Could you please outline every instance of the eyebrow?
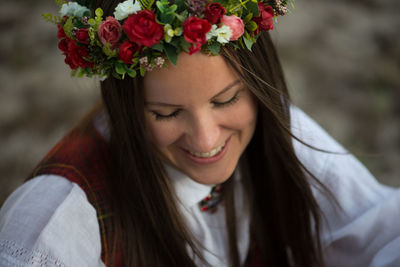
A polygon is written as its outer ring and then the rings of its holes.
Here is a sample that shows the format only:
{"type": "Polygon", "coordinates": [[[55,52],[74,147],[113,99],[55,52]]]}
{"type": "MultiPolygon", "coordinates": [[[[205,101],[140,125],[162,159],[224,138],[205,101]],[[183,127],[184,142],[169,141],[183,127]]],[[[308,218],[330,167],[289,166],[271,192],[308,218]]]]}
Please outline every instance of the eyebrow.
{"type": "MultiPolygon", "coordinates": [[[[212,97],[210,98],[212,99],[217,97],[221,95],[227,91],[229,90],[236,85],[240,83],[240,80],[238,79],[232,82],[222,89],[222,90],[212,97]]],[[[159,102],[145,102],[146,105],[156,105],[170,107],[182,107],[182,105],[171,104],[167,103],[159,102]]]]}

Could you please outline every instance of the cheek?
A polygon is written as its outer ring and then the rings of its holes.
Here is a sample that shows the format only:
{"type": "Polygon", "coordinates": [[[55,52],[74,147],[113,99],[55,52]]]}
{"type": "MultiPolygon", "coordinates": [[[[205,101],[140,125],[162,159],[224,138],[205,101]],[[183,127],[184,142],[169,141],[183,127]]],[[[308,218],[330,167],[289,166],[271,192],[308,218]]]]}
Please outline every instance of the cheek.
{"type": "Polygon", "coordinates": [[[229,112],[230,121],[229,125],[225,125],[229,128],[244,131],[248,131],[252,133],[255,127],[255,126],[257,119],[257,109],[255,103],[250,99],[243,99],[246,101],[239,102],[237,106],[233,108],[234,109],[229,112]]]}
{"type": "Polygon", "coordinates": [[[173,123],[169,122],[160,122],[156,121],[152,118],[148,118],[147,121],[147,129],[151,139],[154,144],[160,149],[164,148],[174,143],[179,139],[180,135],[179,130],[178,132],[177,127],[175,127],[173,123]]]}

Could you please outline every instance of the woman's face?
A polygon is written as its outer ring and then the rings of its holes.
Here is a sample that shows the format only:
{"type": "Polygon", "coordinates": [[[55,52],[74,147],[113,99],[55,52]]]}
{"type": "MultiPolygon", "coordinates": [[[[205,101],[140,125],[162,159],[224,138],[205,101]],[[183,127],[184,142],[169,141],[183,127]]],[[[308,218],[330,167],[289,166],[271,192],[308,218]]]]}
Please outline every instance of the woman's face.
{"type": "Polygon", "coordinates": [[[241,155],[251,139],[255,130],[257,113],[256,104],[252,95],[241,82],[238,76],[224,60],[221,56],[208,56],[202,53],[198,53],[191,55],[180,53],[177,66],[170,65],[166,68],[151,71],[146,74],[144,81],[146,118],[147,128],[152,141],[160,152],[164,161],[186,174],[194,180],[203,184],[216,184],[221,183],[228,179],[233,172],[241,155]]]}

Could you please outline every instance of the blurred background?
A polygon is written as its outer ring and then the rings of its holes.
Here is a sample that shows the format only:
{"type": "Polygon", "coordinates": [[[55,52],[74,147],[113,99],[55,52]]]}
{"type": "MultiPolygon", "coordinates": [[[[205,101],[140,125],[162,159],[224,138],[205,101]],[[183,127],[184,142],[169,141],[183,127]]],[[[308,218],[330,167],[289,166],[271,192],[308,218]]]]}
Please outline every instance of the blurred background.
{"type": "MultiPolygon", "coordinates": [[[[319,123],[335,138],[357,156],[382,183],[400,187],[400,2],[396,0],[356,0],[350,1],[302,0],[296,2],[296,8],[291,14],[280,18],[272,33],[279,53],[294,102],[319,123]]],[[[43,21],[40,13],[48,12],[57,13],[56,5],[50,0],[1,0],[0,5],[0,204],[23,180],[46,153],[100,97],[97,80],[71,78],[69,69],[57,47],[56,27],[43,21]]]]}

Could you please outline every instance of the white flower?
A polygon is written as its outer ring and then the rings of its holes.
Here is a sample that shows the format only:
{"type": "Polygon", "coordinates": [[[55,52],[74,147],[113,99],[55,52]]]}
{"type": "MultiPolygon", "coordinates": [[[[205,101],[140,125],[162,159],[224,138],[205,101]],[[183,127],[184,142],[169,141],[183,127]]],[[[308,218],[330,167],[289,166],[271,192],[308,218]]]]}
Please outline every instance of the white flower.
{"type": "Polygon", "coordinates": [[[70,16],[81,17],[83,16],[85,12],[89,12],[90,11],[87,7],[79,5],[78,3],[74,2],[70,2],[68,3],[64,3],[61,8],[60,10],[61,16],[70,16]]]}
{"type": "Polygon", "coordinates": [[[141,7],[139,1],[137,0],[133,3],[134,0],[128,0],[118,4],[118,5],[115,10],[114,15],[115,18],[120,21],[128,17],[128,16],[141,10],[141,7]]]}
{"type": "Polygon", "coordinates": [[[227,43],[228,43],[232,35],[232,31],[229,26],[224,25],[219,28],[215,30],[216,35],[217,37],[217,41],[222,44],[227,43]]]}
{"type": "Polygon", "coordinates": [[[206,40],[209,40],[218,35],[216,33],[217,25],[213,24],[211,29],[210,31],[206,33],[206,40]]]}

